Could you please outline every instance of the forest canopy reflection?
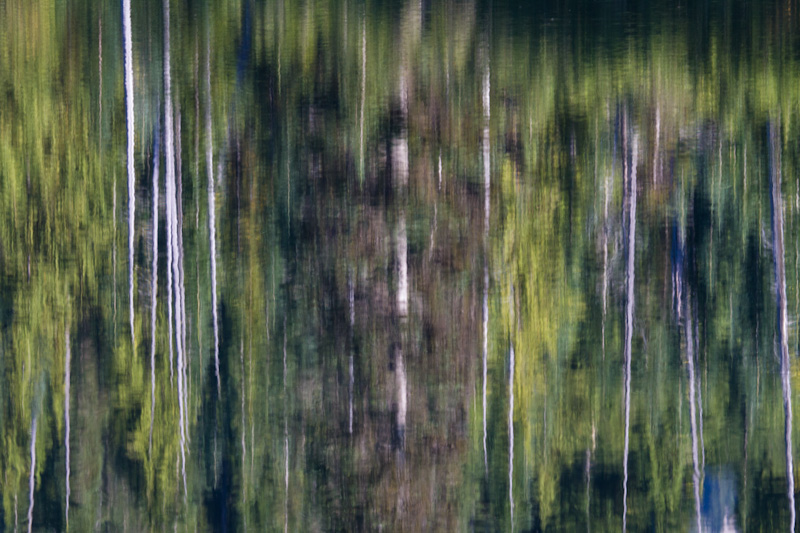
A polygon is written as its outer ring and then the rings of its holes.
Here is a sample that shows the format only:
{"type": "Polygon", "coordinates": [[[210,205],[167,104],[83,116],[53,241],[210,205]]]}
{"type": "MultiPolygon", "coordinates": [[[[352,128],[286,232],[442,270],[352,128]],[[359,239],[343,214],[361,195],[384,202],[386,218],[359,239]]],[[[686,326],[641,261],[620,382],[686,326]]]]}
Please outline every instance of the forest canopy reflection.
{"type": "Polygon", "coordinates": [[[0,465],[4,530],[354,530],[795,529],[795,454],[800,302],[800,187],[797,149],[800,117],[799,7],[795,0],[674,4],[666,2],[485,2],[227,1],[135,0],[113,3],[6,0],[0,4],[0,465]]]}

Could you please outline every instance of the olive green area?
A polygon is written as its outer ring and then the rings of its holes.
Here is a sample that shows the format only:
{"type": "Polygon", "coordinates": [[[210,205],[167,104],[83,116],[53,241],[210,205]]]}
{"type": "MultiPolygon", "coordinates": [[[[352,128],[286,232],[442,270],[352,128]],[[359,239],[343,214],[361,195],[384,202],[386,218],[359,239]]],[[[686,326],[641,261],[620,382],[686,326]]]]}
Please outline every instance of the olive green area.
{"type": "Polygon", "coordinates": [[[168,297],[165,120],[165,5],[162,1],[132,0],[135,197],[133,280],[128,277],[128,196],[122,15],[120,2],[0,0],[0,522],[5,530],[33,530],[321,531],[622,530],[692,531],[699,520],[712,529],[786,530],[792,520],[787,473],[800,436],[788,413],[798,413],[800,278],[800,6],[796,0],[753,2],[519,2],[431,1],[169,1],[171,83],[186,352],[185,436],[182,432],[175,321],[168,297]],[[159,170],[158,234],[153,231],[153,173],[159,170]],[[630,337],[630,397],[626,394],[625,353],[630,337]],[[212,291],[216,290],[219,345],[215,348],[212,291]],[[153,286],[153,238],[158,238],[157,288],[153,286]],[[156,290],[156,328],[151,327],[151,296],[156,290]],[[129,312],[129,283],[133,283],[133,332],[129,312]],[[782,382],[782,347],[790,353],[782,382]],[[211,272],[214,229],[216,280],[211,272]]]}

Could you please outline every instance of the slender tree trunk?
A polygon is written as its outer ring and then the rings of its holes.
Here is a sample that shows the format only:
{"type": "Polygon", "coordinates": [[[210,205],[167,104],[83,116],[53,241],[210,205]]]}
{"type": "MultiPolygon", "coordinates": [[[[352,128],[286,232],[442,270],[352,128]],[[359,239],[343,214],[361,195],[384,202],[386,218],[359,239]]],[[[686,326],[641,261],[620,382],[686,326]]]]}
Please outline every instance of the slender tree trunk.
{"type": "Polygon", "coordinates": [[[625,153],[626,167],[630,175],[627,180],[628,184],[629,206],[629,220],[627,270],[627,295],[625,333],[624,368],[624,402],[625,416],[623,499],[624,504],[623,523],[623,532],[626,528],[627,522],[628,465],[630,420],[631,369],[632,347],[635,288],[635,245],[637,194],[637,176],[638,136],[634,135],[632,142],[632,162],[630,168],[627,167],[627,153],[625,153]]]}
{"type": "Polygon", "coordinates": [[[284,533],[288,532],[288,514],[289,510],[288,506],[289,498],[289,451],[288,428],[288,409],[287,405],[288,401],[287,394],[287,350],[286,345],[287,341],[286,330],[286,323],[284,319],[284,333],[283,356],[283,369],[284,423],[284,486],[285,490],[284,511],[284,533]]]}
{"type": "Polygon", "coordinates": [[[242,474],[241,472],[242,500],[242,512],[245,532],[247,529],[247,483],[248,479],[246,473],[247,472],[246,465],[247,452],[246,443],[246,429],[245,406],[245,374],[243,336],[240,340],[240,347],[241,391],[241,435],[240,440],[242,455],[241,462],[242,474]]]}
{"type": "MultiPolygon", "coordinates": [[[[611,174],[606,174],[604,188],[604,204],[603,227],[603,267],[602,290],[602,351],[603,361],[605,358],[605,331],[607,311],[608,287],[609,272],[608,271],[608,235],[610,230],[609,217],[609,207],[615,170],[616,156],[616,138],[614,144],[614,150],[611,174]]],[[[597,151],[597,142],[595,148],[597,151]]]]}
{"type": "Polygon", "coordinates": [[[112,284],[113,288],[112,297],[112,307],[114,338],[116,338],[117,332],[117,252],[116,239],[117,233],[116,229],[117,225],[116,211],[117,203],[117,188],[116,173],[114,177],[112,189],[112,273],[112,284]]]}
{"type": "Polygon", "coordinates": [[[355,319],[354,298],[354,283],[352,279],[352,273],[348,272],[348,293],[349,311],[350,333],[350,349],[348,366],[349,376],[349,385],[348,389],[349,403],[349,412],[348,431],[352,436],[353,430],[353,410],[354,382],[354,323],[355,319]]]}
{"type": "MultiPolygon", "coordinates": [[[[482,382],[483,445],[485,473],[488,477],[487,427],[487,389],[488,367],[488,336],[489,316],[488,301],[489,279],[488,265],[489,245],[491,173],[490,122],[491,115],[490,96],[490,65],[487,57],[483,80],[483,95],[484,127],[482,143],[483,162],[484,168],[484,262],[483,320],[482,382]]],[[[441,154],[439,160],[439,178],[441,186],[441,154]]]]}
{"type": "Polygon", "coordinates": [[[71,349],[69,328],[65,328],[65,364],[64,395],[65,443],[65,461],[66,465],[65,478],[65,519],[66,529],[69,530],[69,507],[71,491],[70,488],[70,431],[71,427],[70,420],[70,412],[71,358],[71,349]]]}
{"type": "Polygon", "coordinates": [[[159,145],[158,128],[156,128],[156,138],[154,144],[153,169],[153,176],[152,185],[153,191],[152,214],[152,230],[153,236],[152,259],[151,288],[151,342],[150,359],[151,381],[151,409],[148,453],[152,460],[152,440],[154,420],[156,406],[155,393],[155,365],[156,343],[157,325],[156,327],[157,313],[158,260],[158,223],[159,201],[159,145]]]}
{"type": "Polygon", "coordinates": [[[509,369],[508,388],[509,396],[508,419],[509,447],[509,501],[511,530],[513,531],[514,527],[514,509],[513,486],[514,447],[514,425],[513,421],[514,399],[515,354],[513,338],[511,340],[509,358],[509,369]]]}
{"type": "Polygon", "coordinates": [[[98,99],[98,147],[102,148],[102,115],[103,117],[102,108],[103,88],[102,49],[102,7],[101,5],[98,20],[98,99]]]}
{"type": "Polygon", "coordinates": [[[186,471],[186,439],[187,417],[186,409],[184,360],[185,320],[183,314],[182,266],[178,216],[178,204],[176,186],[176,160],[174,138],[174,122],[171,79],[170,33],[170,11],[169,0],[163,0],[164,30],[164,80],[165,102],[165,148],[166,170],[166,194],[168,233],[168,247],[171,251],[167,267],[171,274],[172,285],[169,289],[172,294],[174,325],[173,329],[176,347],[179,414],[179,427],[180,441],[179,460],[184,490],[184,498],[187,494],[186,471]]]}
{"type": "MultiPolygon", "coordinates": [[[[488,477],[487,427],[487,392],[488,370],[488,329],[489,321],[488,316],[489,312],[488,305],[488,288],[489,284],[488,263],[488,259],[484,256],[484,280],[483,303],[482,307],[483,315],[483,339],[482,362],[482,401],[483,435],[483,442],[484,464],[485,473],[488,477]]],[[[488,255],[488,250],[485,250],[485,255],[488,255]]]]}
{"type": "Polygon", "coordinates": [[[182,351],[181,370],[183,379],[185,422],[185,429],[187,444],[189,440],[188,423],[189,418],[188,411],[188,402],[189,390],[187,378],[188,355],[187,338],[187,328],[185,282],[183,232],[182,174],[181,127],[181,116],[179,105],[174,105],[174,132],[175,147],[173,154],[175,165],[176,187],[176,207],[175,211],[176,219],[175,227],[177,248],[178,252],[176,256],[179,276],[178,289],[180,307],[179,311],[180,323],[180,330],[182,351]]]}
{"type": "Polygon", "coordinates": [[[134,320],[134,240],[135,194],[134,147],[134,135],[135,131],[134,114],[134,98],[131,25],[130,4],[131,0],[123,0],[123,28],[126,110],[127,140],[127,167],[128,189],[128,234],[129,252],[128,256],[129,264],[129,312],[132,347],[135,351],[134,320]]]}
{"type": "Polygon", "coordinates": [[[781,187],[781,166],[780,121],[777,125],[768,123],[770,176],[773,239],[773,252],[778,310],[778,330],[780,345],[780,367],[785,417],[785,438],[787,491],[790,509],[790,530],[794,532],[796,518],[794,488],[792,440],[791,368],[788,345],[788,324],[786,290],[784,232],[783,205],[781,187]]]}
{"type": "Polygon", "coordinates": [[[660,165],[659,161],[660,139],[661,127],[660,106],[656,105],[655,126],[655,142],[653,160],[653,174],[652,178],[654,184],[660,182],[660,165]]]}
{"type": "Polygon", "coordinates": [[[27,515],[28,533],[32,532],[32,526],[34,503],[35,475],[36,467],[36,447],[37,425],[37,418],[35,415],[32,420],[31,435],[30,458],[29,491],[29,505],[27,515]]]}
{"type": "MultiPolygon", "coordinates": [[[[397,225],[396,250],[398,277],[398,284],[396,300],[396,311],[401,323],[401,329],[406,323],[408,314],[409,294],[407,244],[407,234],[404,208],[401,208],[397,225]]],[[[400,448],[404,449],[407,418],[407,377],[402,344],[405,336],[401,331],[399,343],[395,351],[395,378],[397,410],[396,423],[399,440],[400,448]]],[[[404,134],[399,141],[395,141],[397,149],[396,154],[398,158],[395,169],[395,188],[400,194],[404,194],[408,179],[408,161],[407,138],[404,134]]]]}
{"type": "Polygon", "coordinates": [[[692,448],[693,470],[693,480],[696,511],[696,519],[698,531],[702,531],[701,526],[701,473],[699,461],[698,442],[698,427],[696,411],[697,395],[694,342],[693,335],[693,322],[691,304],[691,297],[688,293],[685,300],[686,310],[684,319],[686,348],[687,352],[687,364],[689,379],[690,416],[692,448]]]}
{"type": "Polygon", "coordinates": [[[361,66],[361,98],[359,124],[360,134],[359,174],[363,182],[365,176],[364,157],[364,125],[365,117],[364,113],[366,88],[366,61],[367,57],[366,50],[366,18],[364,17],[362,21],[362,42],[361,57],[362,61],[361,66]]]}
{"type": "Polygon", "coordinates": [[[215,203],[215,183],[213,165],[213,145],[210,72],[210,35],[207,34],[206,83],[206,117],[205,121],[206,133],[206,153],[208,188],[209,232],[212,302],[212,315],[214,338],[214,360],[218,400],[221,396],[221,384],[219,364],[219,340],[218,317],[217,290],[216,240],[215,203]]]}

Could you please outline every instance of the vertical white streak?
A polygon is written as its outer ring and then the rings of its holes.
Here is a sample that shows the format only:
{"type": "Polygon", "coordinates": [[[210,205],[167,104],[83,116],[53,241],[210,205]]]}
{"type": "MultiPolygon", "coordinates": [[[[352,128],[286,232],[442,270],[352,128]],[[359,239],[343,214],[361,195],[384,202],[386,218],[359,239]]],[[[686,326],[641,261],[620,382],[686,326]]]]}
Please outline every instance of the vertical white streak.
{"type": "MultiPolygon", "coordinates": [[[[245,395],[245,373],[243,347],[243,338],[240,338],[240,355],[241,377],[241,428],[242,472],[242,482],[243,516],[246,525],[247,516],[246,513],[247,494],[246,461],[247,456],[246,441],[245,395]]],[[[245,524],[245,530],[247,529],[245,524]]]]}
{"type": "Polygon", "coordinates": [[[183,237],[182,173],[181,168],[181,116],[179,108],[175,108],[176,117],[175,124],[175,149],[173,153],[176,172],[176,206],[175,210],[176,220],[175,227],[178,252],[176,258],[178,265],[178,272],[179,276],[178,287],[180,308],[179,309],[179,332],[181,336],[182,357],[181,366],[183,381],[184,407],[185,415],[184,422],[187,442],[189,441],[188,422],[189,418],[188,411],[188,401],[189,389],[187,379],[187,370],[188,362],[186,305],[183,237]]]}
{"type": "Polygon", "coordinates": [[[397,427],[400,438],[400,446],[404,448],[407,422],[407,374],[405,366],[403,350],[401,346],[396,349],[395,366],[395,375],[397,391],[397,427]]]}
{"type": "Polygon", "coordinates": [[[694,493],[696,510],[697,532],[702,531],[701,526],[701,514],[700,491],[701,475],[699,463],[698,444],[698,435],[696,411],[696,405],[697,399],[694,344],[692,322],[691,298],[687,297],[686,302],[685,331],[685,338],[687,353],[687,364],[689,376],[689,391],[693,469],[693,475],[694,493]]]}
{"type": "Polygon", "coordinates": [[[255,420],[253,414],[253,403],[252,398],[254,373],[252,364],[253,360],[252,355],[252,338],[253,334],[251,323],[248,337],[249,345],[248,351],[249,367],[248,400],[248,414],[250,421],[250,473],[251,479],[253,479],[254,461],[255,455],[254,432],[255,420]]]}
{"type": "Polygon", "coordinates": [[[117,264],[116,227],[117,187],[116,175],[115,173],[112,191],[112,263],[113,281],[112,283],[113,289],[112,301],[113,313],[114,335],[116,339],[117,315],[117,264]]]}
{"type": "MultiPolygon", "coordinates": [[[[174,368],[173,361],[174,357],[173,346],[173,314],[174,310],[173,301],[173,273],[172,269],[173,257],[173,248],[172,243],[173,235],[171,229],[171,207],[169,187],[169,173],[165,177],[165,221],[167,225],[166,235],[167,239],[166,247],[167,251],[167,261],[166,265],[167,277],[167,289],[168,303],[167,307],[168,315],[168,337],[169,355],[170,377],[170,384],[173,385],[174,373],[174,368]]],[[[169,158],[167,157],[166,167],[169,167],[169,158]]],[[[165,134],[167,128],[165,126],[165,134]]]]}
{"type": "Polygon", "coordinates": [[[607,309],[608,281],[608,234],[609,230],[608,215],[612,182],[610,174],[606,174],[604,197],[603,246],[603,267],[602,290],[602,304],[603,308],[602,331],[602,344],[603,360],[605,357],[605,325],[607,309]]]}
{"type": "Polygon", "coordinates": [[[485,230],[488,234],[490,210],[490,170],[491,166],[490,151],[490,70],[487,59],[487,64],[484,72],[482,96],[484,116],[484,125],[482,142],[482,146],[484,173],[484,196],[485,204],[484,208],[485,214],[485,230]]]}
{"type": "MultiPolygon", "coordinates": [[[[490,148],[490,68],[487,60],[483,78],[483,92],[482,97],[484,114],[483,147],[484,181],[484,280],[483,309],[483,335],[482,380],[483,446],[485,471],[488,475],[487,432],[487,399],[488,355],[488,287],[489,283],[488,270],[488,243],[490,219],[491,159],[490,148]]],[[[441,154],[439,160],[439,171],[441,184],[441,154]]]]}
{"type": "Polygon", "coordinates": [[[102,46],[102,11],[98,18],[98,84],[99,88],[98,99],[98,143],[101,148],[102,146],[102,108],[103,90],[102,46]]]}
{"type": "Polygon", "coordinates": [[[285,418],[284,420],[284,477],[285,491],[284,514],[284,533],[288,532],[288,511],[289,489],[289,457],[288,434],[288,426],[285,418]]]}
{"type": "Polygon", "coordinates": [[[488,476],[487,430],[487,389],[488,367],[488,286],[489,282],[488,269],[488,261],[484,257],[484,283],[483,306],[483,336],[482,371],[482,403],[483,425],[483,447],[485,472],[488,476]]]}
{"type": "Polygon", "coordinates": [[[653,182],[656,183],[660,180],[660,167],[658,163],[659,150],[660,140],[660,106],[658,105],[656,106],[655,127],[656,131],[655,134],[655,144],[653,158],[653,182]]]}
{"type": "Polygon", "coordinates": [[[349,434],[352,434],[353,430],[353,406],[354,384],[354,367],[353,344],[355,312],[354,307],[354,288],[352,279],[348,279],[348,297],[350,316],[350,330],[351,342],[349,358],[349,421],[348,426],[349,434]]]}
{"type": "Polygon", "coordinates": [[[153,160],[153,195],[152,210],[153,238],[152,257],[151,292],[151,342],[150,359],[151,381],[151,408],[149,442],[149,454],[152,459],[152,440],[155,410],[155,371],[157,300],[158,268],[158,217],[159,195],[159,167],[158,146],[156,143],[153,160]]]}
{"type": "Polygon", "coordinates": [[[510,516],[511,529],[513,532],[514,526],[514,511],[513,488],[513,474],[514,452],[514,427],[513,422],[514,400],[514,388],[515,358],[514,345],[512,339],[510,347],[509,382],[508,381],[509,395],[508,428],[509,434],[509,494],[510,516]]]}
{"type": "Polygon", "coordinates": [[[405,132],[393,140],[392,145],[393,171],[393,176],[396,181],[396,187],[405,187],[408,182],[409,168],[408,145],[408,140],[405,132]]]}
{"type": "Polygon", "coordinates": [[[34,503],[35,473],[36,467],[36,451],[37,419],[35,415],[32,422],[31,435],[30,460],[29,491],[29,505],[27,515],[28,529],[28,533],[32,532],[32,522],[34,503]]]}
{"type": "Polygon", "coordinates": [[[353,430],[353,416],[354,410],[353,406],[354,384],[354,359],[352,351],[351,351],[349,359],[349,418],[348,431],[352,436],[353,430]]]}
{"type": "Polygon", "coordinates": [[[64,399],[65,433],[65,446],[66,458],[65,487],[66,491],[65,502],[65,517],[66,529],[69,529],[69,506],[71,490],[70,489],[70,431],[71,427],[70,422],[70,402],[71,368],[71,350],[69,329],[65,329],[65,358],[64,399]]]}
{"type": "MultiPolygon", "coordinates": [[[[195,45],[194,68],[194,90],[195,112],[194,133],[195,131],[194,146],[194,174],[195,190],[199,192],[199,159],[200,149],[199,145],[200,141],[200,112],[199,81],[199,39],[195,30],[195,45]]],[[[196,197],[195,202],[195,231],[199,230],[199,221],[200,203],[196,197]]],[[[199,336],[199,331],[203,328],[197,328],[199,336]]],[[[197,251],[197,247],[194,249],[197,251]]],[[[196,285],[199,287],[199,283],[196,285]]]]}
{"type": "Polygon", "coordinates": [[[442,178],[442,163],[441,152],[441,148],[439,149],[438,158],[438,190],[441,190],[442,178]]]}
{"type": "MultiPolygon", "coordinates": [[[[701,473],[705,470],[705,453],[704,440],[703,417],[702,384],[702,377],[698,376],[696,380],[697,384],[697,397],[698,417],[699,439],[700,465],[701,473]]],[[[695,346],[696,362],[698,365],[696,372],[700,373],[701,371],[697,362],[697,354],[699,354],[699,350],[698,343],[699,339],[698,324],[695,322],[695,346]]]]}
{"type": "Polygon", "coordinates": [[[360,163],[359,167],[361,178],[364,179],[364,122],[365,118],[364,111],[365,101],[366,79],[366,24],[365,19],[362,22],[362,44],[361,57],[362,61],[361,68],[361,94],[360,119],[360,155],[359,159],[360,163]]]}
{"type": "Polygon", "coordinates": [[[287,357],[286,342],[287,342],[285,321],[284,324],[283,362],[283,384],[284,406],[284,480],[285,490],[284,513],[284,533],[288,532],[288,511],[289,489],[289,456],[288,433],[288,424],[287,401],[286,392],[287,370],[287,357]]]}
{"type": "Polygon", "coordinates": [[[398,93],[399,92],[402,121],[401,132],[392,142],[392,151],[393,175],[395,190],[399,187],[405,188],[408,183],[409,172],[408,133],[407,127],[408,113],[408,90],[405,69],[402,69],[400,76],[398,93]]]}
{"type": "Polygon", "coordinates": [[[407,253],[407,239],[405,219],[405,214],[401,212],[398,224],[398,232],[396,248],[396,252],[398,264],[398,277],[397,306],[399,317],[405,317],[408,313],[408,276],[407,253]]]}
{"type": "Polygon", "coordinates": [[[781,187],[781,156],[778,136],[780,135],[774,124],[769,124],[768,130],[770,146],[770,183],[772,198],[773,254],[775,269],[777,300],[779,313],[780,365],[783,399],[785,416],[785,440],[787,491],[790,508],[790,530],[794,532],[796,519],[794,487],[792,444],[791,434],[792,430],[792,416],[790,366],[790,361],[788,343],[788,324],[786,290],[784,235],[783,207],[781,187]]]}
{"type": "Polygon", "coordinates": [[[179,246],[180,241],[178,233],[178,210],[176,194],[174,130],[171,79],[170,35],[170,19],[169,0],[163,0],[164,28],[164,80],[165,102],[165,149],[166,171],[166,205],[169,255],[167,268],[171,273],[172,286],[167,289],[172,293],[173,315],[175,322],[173,331],[174,333],[177,359],[180,449],[180,462],[185,498],[187,493],[186,472],[186,414],[183,342],[185,338],[184,333],[182,310],[182,301],[181,256],[179,246]]]}
{"type": "Polygon", "coordinates": [[[134,293],[133,264],[135,201],[134,143],[134,93],[133,80],[130,0],[123,0],[123,28],[126,110],[127,140],[127,166],[128,188],[128,236],[129,252],[128,256],[129,262],[129,310],[132,346],[135,350],[134,337],[134,293]]]}
{"type": "Polygon", "coordinates": [[[212,300],[212,313],[214,337],[214,359],[218,398],[221,394],[221,384],[219,368],[219,342],[218,319],[217,291],[216,280],[217,275],[216,258],[216,233],[215,210],[215,187],[213,165],[213,144],[211,110],[210,56],[210,37],[207,42],[206,81],[206,118],[205,122],[206,132],[206,154],[208,189],[209,229],[212,300]]]}
{"type": "MultiPolygon", "coordinates": [[[[626,315],[626,338],[624,356],[624,393],[625,415],[624,454],[624,469],[623,492],[624,505],[623,524],[623,532],[626,528],[627,522],[627,493],[629,442],[630,418],[631,368],[631,358],[633,327],[635,268],[635,244],[637,192],[637,176],[638,136],[634,135],[632,145],[632,163],[629,170],[630,174],[629,185],[629,235],[627,265],[627,292],[626,315]]],[[[627,161],[627,153],[624,157],[627,161]]]]}

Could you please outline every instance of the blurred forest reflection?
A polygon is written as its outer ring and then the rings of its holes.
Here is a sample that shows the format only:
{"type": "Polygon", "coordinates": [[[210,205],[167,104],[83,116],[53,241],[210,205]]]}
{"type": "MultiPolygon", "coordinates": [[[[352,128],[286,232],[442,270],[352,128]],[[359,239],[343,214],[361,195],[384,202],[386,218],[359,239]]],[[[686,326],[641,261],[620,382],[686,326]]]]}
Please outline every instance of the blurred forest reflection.
{"type": "Polygon", "coordinates": [[[0,466],[5,530],[400,530],[794,530],[795,455],[800,301],[800,8],[797,1],[601,2],[407,1],[237,1],[127,0],[115,3],[4,0],[0,2],[0,466]]]}

